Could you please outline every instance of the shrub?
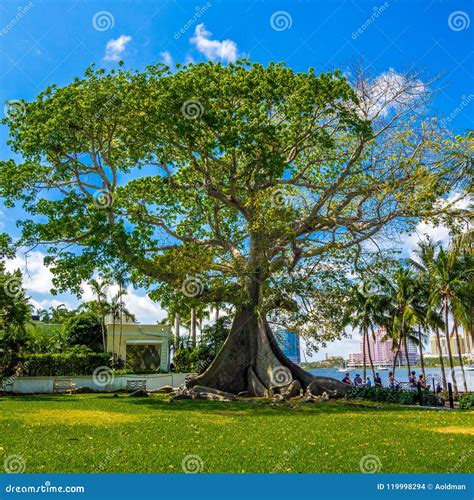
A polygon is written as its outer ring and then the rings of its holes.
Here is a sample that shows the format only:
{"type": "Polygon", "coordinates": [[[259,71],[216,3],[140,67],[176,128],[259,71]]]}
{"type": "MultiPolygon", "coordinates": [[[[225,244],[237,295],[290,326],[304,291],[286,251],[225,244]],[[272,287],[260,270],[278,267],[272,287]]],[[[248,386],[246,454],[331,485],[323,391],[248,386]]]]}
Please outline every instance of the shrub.
{"type": "Polygon", "coordinates": [[[459,400],[459,409],[465,410],[469,410],[474,409],[474,393],[466,393],[461,396],[459,400]]]}
{"type": "Polygon", "coordinates": [[[189,372],[196,372],[197,356],[197,348],[185,347],[183,348],[177,349],[173,359],[173,364],[174,362],[176,372],[180,372],[184,373],[189,372]]]}
{"type": "Polygon", "coordinates": [[[231,323],[231,318],[226,316],[219,318],[213,325],[204,327],[198,346],[194,348],[190,346],[184,346],[176,350],[173,360],[174,365],[177,372],[196,372],[201,373],[205,371],[215,358],[229,334],[231,323]]]}
{"type": "Polygon", "coordinates": [[[22,375],[27,376],[68,376],[91,375],[98,366],[111,366],[111,356],[107,353],[96,353],[83,346],[79,346],[63,353],[47,353],[23,355],[20,360],[22,364],[22,375]]]}
{"type": "Polygon", "coordinates": [[[84,345],[97,352],[103,351],[102,328],[100,321],[94,314],[85,312],[72,317],[67,320],[64,327],[68,343],[70,346],[79,345],[84,345]]]}
{"type": "MultiPolygon", "coordinates": [[[[402,405],[412,405],[420,402],[419,401],[418,392],[376,387],[354,387],[348,396],[349,398],[380,402],[401,404],[402,405]]],[[[427,406],[444,406],[444,400],[426,389],[421,392],[422,398],[422,405],[427,406]]]]}

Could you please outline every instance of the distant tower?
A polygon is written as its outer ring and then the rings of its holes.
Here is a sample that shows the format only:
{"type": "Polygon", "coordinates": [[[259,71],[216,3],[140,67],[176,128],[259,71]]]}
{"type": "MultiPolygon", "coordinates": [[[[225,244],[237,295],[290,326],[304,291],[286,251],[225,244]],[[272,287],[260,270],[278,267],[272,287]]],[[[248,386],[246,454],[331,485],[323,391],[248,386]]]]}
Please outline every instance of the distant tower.
{"type": "Polygon", "coordinates": [[[285,355],[287,357],[294,363],[301,363],[300,348],[300,341],[299,337],[296,333],[285,330],[277,330],[275,335],[278,345],[285,355]]]}

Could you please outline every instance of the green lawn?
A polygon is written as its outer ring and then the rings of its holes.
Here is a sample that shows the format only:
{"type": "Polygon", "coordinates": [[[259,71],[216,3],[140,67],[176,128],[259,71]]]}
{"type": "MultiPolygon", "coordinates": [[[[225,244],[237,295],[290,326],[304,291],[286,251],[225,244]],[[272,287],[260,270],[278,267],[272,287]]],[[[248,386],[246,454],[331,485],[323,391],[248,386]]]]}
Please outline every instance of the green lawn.
{"type": "Polygon", "coordinates": [[[0,461],[11,455],[19,455],[26,465],[25,472],[145,472],[182,472],[182,461],[190,455],[196,455],[198,464],[202,460],[202,472],[359,472],[360,459],[367,455],[376,455],[381,464],[381,472],[447,472],[455,468],[455,472],[473,472],[471,451],[474,446],[474,412],[454,412],[404,408],[396,406],[366,407],[341,401],[315,404],[297,404],[295,408],[259,402],[240,402],[232,403],[185,401],[169,404],[165,397],[135,398],[122,394],[114,399],[111,395],[77,395],[0,397],[0,461]]]}

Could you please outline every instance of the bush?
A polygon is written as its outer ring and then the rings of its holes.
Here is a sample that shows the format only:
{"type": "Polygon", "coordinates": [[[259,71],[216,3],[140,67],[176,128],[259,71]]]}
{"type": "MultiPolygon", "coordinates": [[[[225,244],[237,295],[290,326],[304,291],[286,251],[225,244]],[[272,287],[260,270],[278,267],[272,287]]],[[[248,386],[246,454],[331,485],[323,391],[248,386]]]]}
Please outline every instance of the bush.
{"type": "Polygon", "coordinates": [[[204,328],[198,346],[194,348],[189,346],[177,349],[173,359],[173,363],[177,372],[194,372],[203,373],[215,358],[229,334],[231,323],[231,318],[226,316],[219,318],[214,324],[204,328]]]}
{"type": "MultiPolygon", "coordinates": [[[[348,398],[365,400],[388,403],[394,403],[404,405],[411,405],[419,403],[418,391],[408,391],[395,389],[376,387],[355,387],[349,393],[348,398]]],[[[427,390],[422,390],[422,405],[427,406],[444,406],[444,400],[431,392],[427,390]]]]}
{"type": "Polygon", "coordinates": [[[64,328],[68,343],[70,346],[79,345],[87,346],[94,351],[99,352],[103,351],[102,328],[100,321],[94,314],[85,312],[69,318],[66,322],[64,328]]]}
{"type": "Polygon", "coordinates": [[[63,353],[46,353],[25,355],[21,356],[20,362],[22,363],[22,376],[68,376],[91,375],[98,366],[111,366],[111,356],[107,353],[97,353],[92,351],[84,346],[80,346],[63,353]]]}
{"type": "Polygon", "coordinates": [[[474,409],[474,393],[466,393],[461,396],[459,400],[459,409],[465,410],[469,410],[474,409]]]}
{"type": "Polygon", "coordinates": [[[197,348],[185,347],[176,350],[173,360],[175,367],[176,372],[186,373],[187,372],[196,372],[197,356],[197,348]]]}

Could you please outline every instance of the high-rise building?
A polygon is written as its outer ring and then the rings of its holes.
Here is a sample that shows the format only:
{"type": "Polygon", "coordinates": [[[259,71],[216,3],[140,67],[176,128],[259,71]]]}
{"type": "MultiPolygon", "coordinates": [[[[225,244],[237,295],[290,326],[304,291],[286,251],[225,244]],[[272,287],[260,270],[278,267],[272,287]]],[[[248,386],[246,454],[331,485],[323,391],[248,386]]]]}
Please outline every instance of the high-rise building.
{"type": "MultiPolygon", "coordinates": [[[[471,339],[470,335],[464,336],[462,332],[459,332],[460,348],[461,354],[472,354],[474,350],[473,349],[472,339],[471,339]]],[[[431,351],[432,355],[439,356],[439,350],[437,338],[434,334],[431,338],[431,351]]],[[[445,335],[441,334],[440,339],[442,355],[444,356],[448,356],[447,344],[447,340],[445,335]]],[[[458,356],[458,347],[456,337],[452,336],[450,339],[450,345],[452,354],[458,356]]]]}
{"type": "Polygon", "coordinates": [[[278,344],[280,348],[283,352],[289,359],[295,363],[300,363],[301,359],[300,352],[300,341],[299,337],[296,333],[285,330],[277,330],[275,334],[276,339],[278,344]]]}
{"type": "MultiPolygon", "coordinates": [[[[393,348],[393,344],[391,339],[384,340],[386,333],[384,328],[379,328],[375,331],[374,336],[369,332],[368,339],[368,347],[366,343],[366,350],[365,355],[367,364],[370,364],[369,348],[374,365],[392,365],[396,352],[393,348]]],[[[362,365],[364,361],[364,354],[363,338],[360,339],[360,352],[349,354],[349,365],[352,366],[362,365]]],[[[417,346],[410,341],[407,342],[408,350],[408,357],[411,365],[416,365],[419,361],[419,355],[417,346]]],[[[402,365],[406,364],[406,357],[403,345],[397,360],[398,364],[402,365]]]]}

